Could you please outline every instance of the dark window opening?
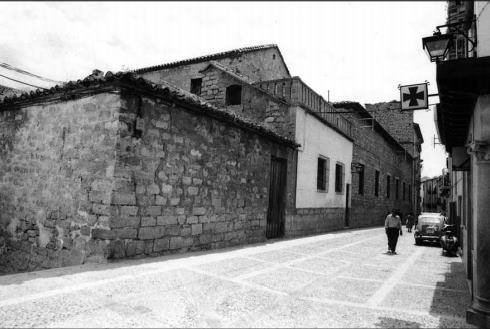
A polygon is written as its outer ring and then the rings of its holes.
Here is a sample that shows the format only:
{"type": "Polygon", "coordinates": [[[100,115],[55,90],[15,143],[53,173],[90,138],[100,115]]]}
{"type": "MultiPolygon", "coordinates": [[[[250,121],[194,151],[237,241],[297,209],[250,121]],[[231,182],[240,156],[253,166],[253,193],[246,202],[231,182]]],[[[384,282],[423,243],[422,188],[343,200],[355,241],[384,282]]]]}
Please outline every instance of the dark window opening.
{"type": "Polygon", "coordinates": [[[387,175],[386,193],[386,198],[390,199],[390,191],[391,193],[390,189],[391,185],[390,179],[391,181],[391,176],[389,175],[387,175]]]}
{"type": "Polygon", "coordinates": [[[272,59],[275,60],[276,58],[276,54],[273,54],[272,59]]]}
{"type": "Polygon", "coordinates": [[[379,181],[380,173],[377,169],[375,172],[375,188],[374,193],[376,197],[379,196],[379,181]]]}
{"type": "Polygon", "coordinates": [[[361,165],[359,173],[359,178],[358,193],[361,195],[365,194],[364,193],[364,180],[365,166],[363,165],[361,165]]]}
{"type": "Polygon", "coordinates": [[[344,170],[343,165],[338,163],[337,162],[335,169],[335,191],[340,193],[343,192],[344,170]]]}
{"type": "Polygon", "coordinates": [[[405,201],[406,197],[406,184],[407,183],[403,182],[403,190],[402,194],[403,192],[402,197],[403,201],[405,201]]]}
{"type": "Polygon", "coordinates": [[[399,198],[399,180],[397,177],[395,180],[395,199],[398,200],[399,198]]]}
{"type": "Polygon", "coordinates": [[[242,86],[240,85],[232,85],[226,88],[226,105],[237,105],[241,104],[241,100],[242,86]]]}
{"type": "Polygon", "coordinates": [[[408,186],[408,198],[411,203],[412,200],[412,187],[410,183],[408,186]]]}
{"type": "Polygon", "coordinates": [[[321,191],[326,191],[327,189],[327,159],[322,158],[318,158],[317,179],[317,189],[321,191]]]}
{"type": "Polygon", "coordinates": [[[190,92],[193,94],[197,95],[201,95],[202,83],[202,78],[197,78],[195,79],[191,79],[191,85],[190,92]]]}

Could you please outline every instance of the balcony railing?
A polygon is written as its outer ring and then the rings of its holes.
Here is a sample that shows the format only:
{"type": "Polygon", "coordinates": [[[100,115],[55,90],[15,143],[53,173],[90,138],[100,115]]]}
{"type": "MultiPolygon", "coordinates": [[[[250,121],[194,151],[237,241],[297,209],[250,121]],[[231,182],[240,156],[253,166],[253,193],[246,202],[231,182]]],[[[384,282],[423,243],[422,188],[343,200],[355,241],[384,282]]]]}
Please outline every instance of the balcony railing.
{"type": "Polygon", "coordinates": [[[258,82],[255,85],[273,95],[295,105],[301,106],[307,109],[331,125],[335,127],[348,136],[352,138],[352,123],[341,114],[336,112],[338,111],[320,95],[315,92],[298,77],[291,78],[258,82]]]}

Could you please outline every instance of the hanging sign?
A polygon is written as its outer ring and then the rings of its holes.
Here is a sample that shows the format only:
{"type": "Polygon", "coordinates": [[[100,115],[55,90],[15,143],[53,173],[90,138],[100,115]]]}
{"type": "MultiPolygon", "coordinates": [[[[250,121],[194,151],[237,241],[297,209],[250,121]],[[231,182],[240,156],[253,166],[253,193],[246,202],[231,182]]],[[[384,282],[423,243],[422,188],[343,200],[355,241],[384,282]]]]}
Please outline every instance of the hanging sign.
{"type": "Polygon", "coordinates": [[[417,84],[402,86],[400,86],[400,94],[401,110],[407,110],[428,109],[428,92],[427,83],[420,83],[422,84],[417,84]]]}

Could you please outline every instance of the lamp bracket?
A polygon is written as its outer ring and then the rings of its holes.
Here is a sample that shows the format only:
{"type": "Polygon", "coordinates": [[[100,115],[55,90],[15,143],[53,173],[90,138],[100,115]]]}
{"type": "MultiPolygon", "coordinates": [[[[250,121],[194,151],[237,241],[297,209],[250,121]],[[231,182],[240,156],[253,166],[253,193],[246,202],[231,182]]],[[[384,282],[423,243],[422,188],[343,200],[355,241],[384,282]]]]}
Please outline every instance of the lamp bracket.
{"type": "Polygon", "coordinates": [[[476,35],[473,41],[465,32],[463,28],[463,26],[467,25],[468,24],[472,24],[477,20],[473,19],[472,19],[470,20],[469,20],[458,22],[447,24],[436,26],[436,30],[438,30],[433,33],[436,34],[441,34],[440,28],[446,27],[450,33],[460,34],[461,35],[472,45],[472,49],[468,51],[473,51],[477,44],[476,35]]]}

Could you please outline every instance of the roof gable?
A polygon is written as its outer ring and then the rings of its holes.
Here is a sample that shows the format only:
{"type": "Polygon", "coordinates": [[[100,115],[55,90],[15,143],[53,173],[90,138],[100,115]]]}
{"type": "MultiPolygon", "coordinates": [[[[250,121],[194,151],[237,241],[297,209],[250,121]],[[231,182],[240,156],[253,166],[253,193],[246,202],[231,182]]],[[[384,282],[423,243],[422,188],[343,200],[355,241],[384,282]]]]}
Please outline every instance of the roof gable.
{"type": "Polygon", "coordinates": [[[275,44],[266,44],[268,45],[263,45],[247,47],[240,48],[208,55],[201,56],[197,57],[169,63],[153,66],[138,69],[131,71],[138,74],[181,66],[213,60],[221,59],[229,57],[235,57],[241,54],[260,51],[269,49],[274,48],[277,50],[280,57],[289,76],[290,73],[278,46],[275,44]]]}

